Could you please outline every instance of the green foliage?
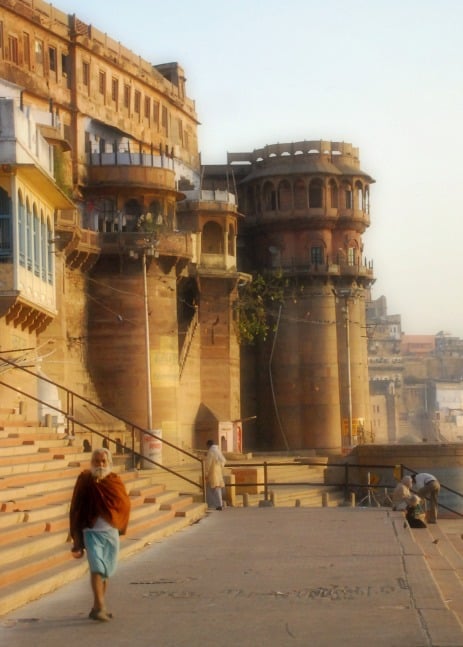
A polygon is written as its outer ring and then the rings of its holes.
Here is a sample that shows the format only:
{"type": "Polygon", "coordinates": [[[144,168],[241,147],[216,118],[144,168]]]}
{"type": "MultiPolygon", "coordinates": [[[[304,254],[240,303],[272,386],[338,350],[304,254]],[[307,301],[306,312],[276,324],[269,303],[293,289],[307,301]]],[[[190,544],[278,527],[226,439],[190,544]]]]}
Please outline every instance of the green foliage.
{"type": "Polygon", "coordinates": [[[239,297],[235,304],[235,328],[239,344],[253,344],[259,340],[264,341],[272,327],[271,319],[275,309],[283,303],[287,286],[287,282],[279,271],[265,277],[257,273],[251,282],[239,288],[239,297]]]}

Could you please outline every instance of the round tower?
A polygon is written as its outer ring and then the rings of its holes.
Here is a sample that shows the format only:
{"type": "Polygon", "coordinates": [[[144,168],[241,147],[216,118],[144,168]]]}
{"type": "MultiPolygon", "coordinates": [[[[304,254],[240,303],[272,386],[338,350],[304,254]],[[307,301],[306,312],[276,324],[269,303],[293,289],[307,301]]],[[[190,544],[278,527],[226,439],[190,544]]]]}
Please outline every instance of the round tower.
{"type": "Polygon", "coordinates": [[[350,144],[324,141],[306,141],[294,143],[270,145],[250,153],[228,155],[228,161],[238,186],[240,211],[245,215],[240,237],[241,270],[255,274],[280,276],[285,286],[285,298],[280,307],[271,306],[272,332],[265,342],[244,350],[246,371],[242,391],[243,415],[256,415],[256,425],[248,440],[254,448],[335,451],[362,442],[369,423],[368,371],[365,314],[365,290],[374,282],[372,264],[366,261],[363,252],[362,234],[369,225],[369,186],[374,180],[360,168],[358,150],[350,144]]]}

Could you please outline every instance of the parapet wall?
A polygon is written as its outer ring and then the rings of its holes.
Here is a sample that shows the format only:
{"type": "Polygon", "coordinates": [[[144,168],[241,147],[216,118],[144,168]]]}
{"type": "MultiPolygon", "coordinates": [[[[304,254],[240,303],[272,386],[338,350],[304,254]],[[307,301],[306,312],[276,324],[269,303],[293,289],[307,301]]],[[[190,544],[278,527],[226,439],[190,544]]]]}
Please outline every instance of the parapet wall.
{"type": "Polygon", "coordinates": [[[334,142],[319,140],[304,141],[288,143],[280,143],[269,145],[251,152],[233,153],[228,153],[227,160],[229,164],[236,163],[254,163],[268,158],[290,156],[316,154],[330,156],[341,156],[349,159],[349,164],[359,167],[359,149],[351,144],[343,142],[334,142]]]}
{"type": "Polygon", "coordinates": [[[463,466],[463,444],[438,444],[425,443],[421,444],[399,445],[359,445],[349,457],[354,461],[358,459],[358,463],[365,464],[379,464],[390,465],[403,464],[417,471],[423,470],[430,471],[435,468],[441,468],[463,466]]]}

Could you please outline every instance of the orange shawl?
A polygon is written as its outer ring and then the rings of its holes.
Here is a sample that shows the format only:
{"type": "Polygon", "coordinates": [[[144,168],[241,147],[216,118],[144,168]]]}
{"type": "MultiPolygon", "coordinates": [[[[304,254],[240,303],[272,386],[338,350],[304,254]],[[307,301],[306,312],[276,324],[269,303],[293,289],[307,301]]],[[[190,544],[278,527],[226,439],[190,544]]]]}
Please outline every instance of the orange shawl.
{"type": "Polygon", "coordinates": [[[74,488],[70,509],[70,533],[76,548],[83,548],[83,528],[92,528],[98,517],[104,518],[109,524],[118,529],[120,534],[125,534],[129,520],[130,510],[130,501],[123,483],[119,476],[112,472],[102,480],[98,481],[93,477],[90,470],[86,470],[79,475],[74,488]]]}

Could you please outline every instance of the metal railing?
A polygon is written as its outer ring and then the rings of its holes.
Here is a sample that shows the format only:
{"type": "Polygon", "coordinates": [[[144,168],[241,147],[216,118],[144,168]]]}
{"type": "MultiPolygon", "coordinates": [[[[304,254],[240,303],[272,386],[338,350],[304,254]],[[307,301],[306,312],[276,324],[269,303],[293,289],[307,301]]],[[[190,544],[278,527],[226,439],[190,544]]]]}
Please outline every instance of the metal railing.
{"type": "Polygon", "coordinates": [[[42,375],[37,373],[6,358],[0,358],[0,367],[7,365],[14,369],[18,369],[38,380],[45,382],[66,393],[66,408],[64,409],[27,392],[22,388],[16,387],[0,379],[0,385],[17,393],[23,398],[27,398],[63,416],[67,424],[67,432],[70,438],[75,437],[75,430],[76,426],[85,431],[97,435],[107,443],[116,445],[116,453],[130,454],[131,466],[134,470],[142,460],[197,487],[205,499],[205,485],[204,462],[200,457],[178,446],[148,430],[112,412],[104,407],[42,375]],[[141,437],[147,435],[157,440],[157,441],[197,463],[200,470],[201,478],[196,482],[180,472],[157,461],[151,457],[143,455],[141,437]],[[97,423],[109,428],[111,420],[122,423],[130,434],[130,446],[104,431],[96,428],[74,414],[78,403],[88,411],[88,406],[106,417],[94,417],[97,423]],[[136,450],[136,438],[138,434],[140,450],[136,450]]]}
{"type": "MultiPolygon", "coordinates": [[[[398,481],[406,474],[414,475],[418,472],[403,464],[361,464],[348,462],[334,463],[304,460],[300,462],[289,461],[285,462],[277,462],[265,461],[259,462],[231,463],[226,466],[232,469],[242,468],[248,470],[254,468],[263,468],[263,480],[257,480],[243,481],[227,484],[227,487],[235,488],[258,487],[263,488],[264,501],[268,503],[271,499],[271,487],[289,486],[294,487],[315,487],[338,488],[344,491],[344,498],[347,503],[353,496],[357,500],[362,501],[370,491],[374,492],[383,490],[388,493],[394,489],[398,481]],[[343,470],[343,479],[335,480],[312,481],[314,480],[281,481],[269,480],[270,468],[285,466],[298,467],[322,467],[329,470],[343,470]],[[384,483],[381,478],[375,483],[370,477],[372,470],[385,470],[390,477],[384,483]],[[354,470],[356,471],[355,477],[351,477],[354,470]]],[[[460,498],[463,506],[463,494],[440,482],[441,489],[460,498]]],[[[439,507],[458,516],[463,517],[463,513],[439,501],[439,507]]]]}

